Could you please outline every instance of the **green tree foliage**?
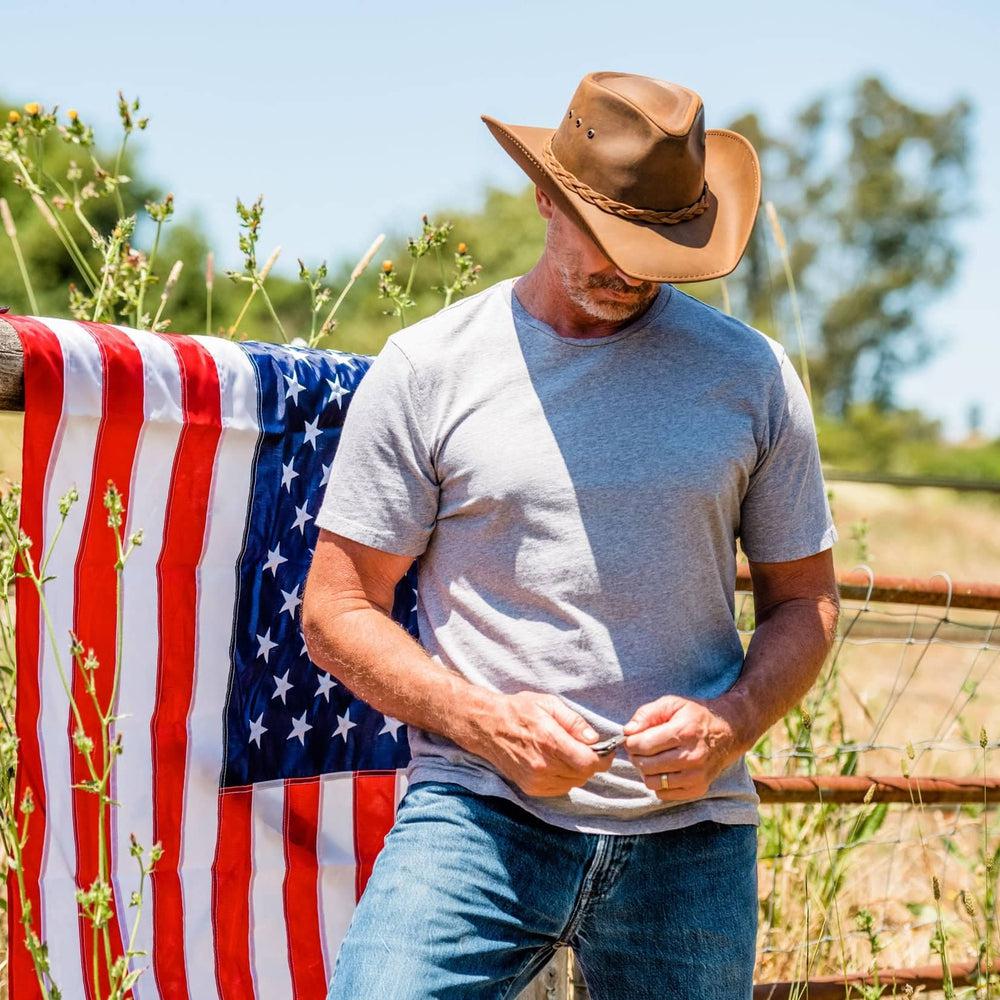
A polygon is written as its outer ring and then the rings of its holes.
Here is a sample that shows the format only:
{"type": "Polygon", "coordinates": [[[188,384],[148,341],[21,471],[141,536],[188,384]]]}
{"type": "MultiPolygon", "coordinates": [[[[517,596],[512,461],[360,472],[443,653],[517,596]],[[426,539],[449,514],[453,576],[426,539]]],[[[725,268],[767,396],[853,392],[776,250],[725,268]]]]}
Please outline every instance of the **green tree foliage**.
{"type": "MultiPolygon", "coordinates": [[[[761,154],[765,198],[775,202],[790,246],[791,263],[811,338],[810,367],[818,405],[844,416],[855,400],[869,400],[883,410],[893,405],[893,387],[900,374],[926,361],[937,344],[922,322],[922,310],[955,278],[960,252],[951,232],[954,219],[971,208],[967,196],[971,105],[959,99],[937,113],[903,102],[878,78],[860,79],[841,100],[826,95],[809,102],[795,115],[790,135],[770,135],[754,113],[738,119],[729,126],[748,136],[761,154]]],[[[759,225],[733,282],[737,313],[769,332],[779,328],[787,307],[785,287],[775,279],[765,228],[759,225]]]]}

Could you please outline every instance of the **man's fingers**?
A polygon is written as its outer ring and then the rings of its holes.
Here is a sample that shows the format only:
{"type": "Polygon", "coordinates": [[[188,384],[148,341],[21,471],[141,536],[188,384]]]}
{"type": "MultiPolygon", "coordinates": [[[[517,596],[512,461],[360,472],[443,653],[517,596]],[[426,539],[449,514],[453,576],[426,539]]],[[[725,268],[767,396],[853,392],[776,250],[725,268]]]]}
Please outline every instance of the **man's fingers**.
{"type": "Polygon", "coordinates": [[[553,716],[546,712],[542,718],[542,723],[550,737],[552,751],[555,756],[571,768],[574,773],[578,773],[594,769],[595,763],[601,759],[582,742],[570,734],[553,716]]]}
{"type": "Polygon", "coordinates": [[[556,696],[541,705],[559,724],[563,729],[577,740],[586,743],[591,743],[598,740],[599,734],[577,713],[556,696]]]}
{"type": "Polygon", "coordinates": [[[632,755],[632,764],[644,775],[657,775],[661,773],[682,773],[700,768],[704,762],[697,756],[692,757],[690,752],[682,748],[675,748],[648,756],[632,755]]]}
{"type": "Polygon", "coordinates": [[[681,746],[684,741],[678,732],[676,724],[668,722],[659,725],[655,725],[627,738],[625,746],[629,754],[635,756],[651,756],[666,750],[681,746]]]}
{"type": "Polygon", "coordinates": [[[677,801],[698,798],[704,796],[705,790],[698,778],[684,778],[671,774],[668,778],[668,785],[666,789],[662,788],[659,775],[649,775],[644,778],[645,785],[656,793],[657,798],[663,801],[677,801]]]}
{"type": "Polygon", "coordinates": [[[646,729],[653,725],[666,722],[687,700],[675,695],[666,695],[639,707],[624,727],[624,731],[628,736],[646,729]]]}

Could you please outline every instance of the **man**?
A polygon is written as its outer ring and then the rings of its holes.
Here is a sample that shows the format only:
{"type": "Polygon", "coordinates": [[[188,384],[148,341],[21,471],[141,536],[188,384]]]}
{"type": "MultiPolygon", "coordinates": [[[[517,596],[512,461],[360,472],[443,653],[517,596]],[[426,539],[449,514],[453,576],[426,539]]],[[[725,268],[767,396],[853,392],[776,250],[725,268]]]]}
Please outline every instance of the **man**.
{"type": "Polygon", "coordinates": [[[408,788],[337,958],[329,1000],[515,997],[560,946],[572,944],[594,1000],[750,998],[755,956],[757,798],[743,754],[810,689],[831,644],[839,607],[830,549],[837,536],[826,500],[810,406],[781,345],[671,285],[727,275],[742,257],[759,201],[758,159],[748,141],[730,131],[704,131],[702,100],[689,88],[627,73],[596,73],[583,78],[557,130],[514,126],[483,116],[490,130],[535,182],[538,210],[548,222],[545,251],[529,273],[476,294],[389,338],[355,393],[316,522],[322,528],[304,596],[303,623],[311,658],[380,711],[407,724],[412,755],[408,788]],[[751,564],[757,629],[745,657],[733,617],[737,536],[751,564]],[[396,584],[417,556],[419,645],[389,617],[396,584]],[[615,735],[625,742],[609,754],[593,749],[615,735]]]}

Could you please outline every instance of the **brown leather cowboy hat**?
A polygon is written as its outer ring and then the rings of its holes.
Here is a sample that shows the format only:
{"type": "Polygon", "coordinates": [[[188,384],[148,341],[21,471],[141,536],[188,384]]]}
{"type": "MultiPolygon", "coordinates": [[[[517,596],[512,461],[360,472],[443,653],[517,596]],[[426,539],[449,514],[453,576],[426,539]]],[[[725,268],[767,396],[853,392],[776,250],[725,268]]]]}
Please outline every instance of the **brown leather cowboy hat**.
{"type": "Polygon", "coordinates": [[[760,199],[760,172],[757,154],[748,139],[728,129],[704,129],[704,108],[699,94],[678,84],[629,73],[601,72],[587,74],[581,81],[557,129],[506,124],[488,115],[480,116],[500,144],[557,206],[586,231],[615,265],[631,277],[660,282],[693,282],[721,277],[731,272],[741,259],[750,236],[760,199]]]}

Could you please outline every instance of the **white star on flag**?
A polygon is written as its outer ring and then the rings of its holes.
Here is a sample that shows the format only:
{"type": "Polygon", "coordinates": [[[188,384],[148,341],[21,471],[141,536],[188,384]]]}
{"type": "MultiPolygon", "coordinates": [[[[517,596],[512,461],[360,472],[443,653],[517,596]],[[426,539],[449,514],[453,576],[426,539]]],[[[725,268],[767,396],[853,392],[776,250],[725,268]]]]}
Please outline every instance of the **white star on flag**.
{"type": "Polygon", "coordinates": [[[303,711],[302,716],[296,720],[293,716],[292,723],[293,728],[291,733],[285,738],[289,740],[297,737],[303,747],[305,740],[305,733],[313,727],[305,721],[306,711],[303,711]]]}
{"type": "Polygon", "coordinates": [[[286,488],[291,492],[291,485],[292,479],[296,478],[299,474],[294,468],[294,458],[286,464],[282,464],[282,486],[286,488]]]}
{"type": "Polygon", "coordinates": [[[288,386],[284,398],[287,399],[292,395],[293,401],[298,406],[298,395],[305,387],[298,380],[296,371],[293,371],[292,376],[282,375],[288,386]]]}
{"type": "Polygon", "coordinates": [[[269,627],[263,635],[256,635],[259,644],[259,648],[257,653],[257,657],[263,656],[267,664],[270,651],[278,645],[270,639],[270,629],[269,627]]]}
{"type": "Polygon", "coordinates": [[[280,564],[288,561],[287,558],[280,554],[280,542],[274,549],[268,551],[268,558],[264,565],[265,570],[270,569],[273,576],[276,576],[276,570],[280,564]]]}
{"type": "Polygon", "coordinates": [[[340,384],[339,375],[336,375],[334,379],[326,379],[326,380],[332,392],[323,405],[327,406],[335,400],[339,408],[341,404],[340,402],[342,397],[348,394],[349,390],[340,384]]]}
{"type": "Polygon", "coordinates": [[[331,738],[342,737],[346,744],[349,730],[358,724],[350,721],[350,711],[348,708],[343,716],[337,715],[338,725],[331,738]]]}
{"type": "Polygon", "coordinates": [[[296,517],[291,527],[297,527],[303,536],[305,533],[305,526],[307,522],[313,519],[313,516],[307,513],[305,506],[300,507],[296,506],[295,509],[296,513],[296,517]]]}
{"type": "Polygon", "coordinates": [[[405,725],[398,720],[388,716],[384,716],[385,723],[378,735],[389,733],[395,742],[398,737],[398,730],[405,725]]]}
{"type": "Polygon", "coordinates": [[[292,591],[288,592],[281,590],[284,602],[279,610],[279,615],[287,610],[294,620],[297,607],[303,603],[301,598],[298,597],[298,591],[301,584],[297,584],[292,591]]]}
{"type": "Polygon", "coordinates": [[[330,690],[336,686],[336,682],[330,673],[326,671],[319,671],[317,691],[316,689],[315,697],[323,696],[328,703],[330,690]]]}
{"type": "Polygon", "coordinates": [[[262,724],[263,711],[256,720],[250,720],[250,735],[248,743],[253,742],[260,748],[260,739],[262,735],[268,731],[262,724]]]}
{"type": "Polygon", "coordinates": [[[317,414],[313,422],[305,422],[305,431],[304,444],[310,444],[315,452],[316,449],[316,440],[320,437],[321,433],[318,426],[319,424],[320,416],[317,414]]]}
{"type": "Polygon", "coordinates": [[[321,464],[323,474],[319,485],[324,487],[328,483],[330,472],[333,462],[329,464],[321,464]]]}
{"type": "Polygon", "coordinates": [[[281,678],[277,674],[272,675],[276,685],[276,690],[272,695],[272,699],[280,697],[283,704],[287,704],[286,699],[287,692],[294,686],[287,680],[290,671],[286,670],[285,674],[281,678]]]}

